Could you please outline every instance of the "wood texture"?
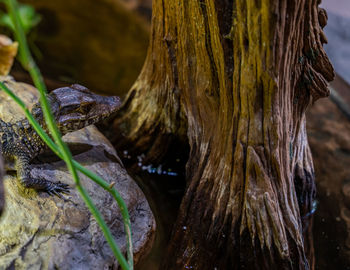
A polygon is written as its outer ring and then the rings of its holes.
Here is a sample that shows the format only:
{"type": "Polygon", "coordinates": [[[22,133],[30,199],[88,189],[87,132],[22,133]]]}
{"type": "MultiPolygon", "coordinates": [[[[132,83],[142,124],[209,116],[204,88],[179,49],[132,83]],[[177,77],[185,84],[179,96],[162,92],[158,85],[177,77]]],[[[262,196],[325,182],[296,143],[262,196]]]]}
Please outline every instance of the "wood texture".
{"type": "Polygon", "coordinates": [[[15,57],[17,53],[18,43],[16,42],[12,42],[12,40],[6,36],[4,35],[0,35],[0,76],[8,75],[10,71],[15,57]]]}
{"type": "Polygon", "coordinates": [[[118,137],[117,146],[124,145],[132,151],[143,151],[155,159],[163,156],[175,135],[183,141],[188,140],[190,151],[187,167],[188,188],[183,199],[163,269],[308,269],[313,267],[313,248],[309,225],[315,192],[313,164],[305,130],[305,110],[310,103],[328,95],[327,82],[334,77],[333,69],[322,47],[326,40],[322,30],[327,20],[326,11],[319,9],[317,0],[259,0],[253,1],[237,0],[233,1],[219,0],[154,0],[151,39],[147,58],[142,72],[132,88],[115,124],[116,130],[124,136],[118,137]]]}

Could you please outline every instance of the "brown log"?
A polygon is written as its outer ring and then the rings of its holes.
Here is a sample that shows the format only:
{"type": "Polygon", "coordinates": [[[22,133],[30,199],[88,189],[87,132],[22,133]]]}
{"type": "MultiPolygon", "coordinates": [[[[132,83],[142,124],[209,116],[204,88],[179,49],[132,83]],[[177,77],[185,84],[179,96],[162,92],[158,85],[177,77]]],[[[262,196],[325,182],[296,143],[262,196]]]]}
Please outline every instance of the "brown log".
{"type": "Polygon", "coordinates": [[[309,225],[315,192],[313,164],[305,130],[305,110],[310,103],[329,94],[327,83],[334,75],[333,69],[322,47],[324,40],[319,18],[325,18],[325,11],[318,8],[318,0],[238,0],[234,1],[216,0],[154,0],[151,39],[146,61],[140,76],[133,86],[115,123],[116,133],[122,134],[115,142],[118,147],[123,146],[129,150],[146,152],[150,157],[159,158],[164,154],[175,136],[184,142],[187,137],[190,149],[186,175],[188,187],[182,202],[168,251],[162,269],[313,269],[313,248],[309,225]]]}

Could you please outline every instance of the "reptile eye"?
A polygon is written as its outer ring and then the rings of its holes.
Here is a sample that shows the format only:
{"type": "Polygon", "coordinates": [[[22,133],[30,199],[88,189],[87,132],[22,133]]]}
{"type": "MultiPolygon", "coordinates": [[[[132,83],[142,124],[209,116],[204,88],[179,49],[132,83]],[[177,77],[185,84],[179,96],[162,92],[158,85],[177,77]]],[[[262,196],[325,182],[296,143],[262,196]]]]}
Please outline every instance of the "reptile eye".
{"type": "Polygon", "coordinates": [[[94,104],[95,103],[90,102],[90,103],[81,104],[80,111],[85,114],[89,113],[92,108],[94,104]]]}
{"type": "Polygon", "coordinates": [[[79,104],[72,104],[70,105],[64,106],[61,110],[63,114],[67,114],[75,112],[77,112],[79,108],[79,104]]]}

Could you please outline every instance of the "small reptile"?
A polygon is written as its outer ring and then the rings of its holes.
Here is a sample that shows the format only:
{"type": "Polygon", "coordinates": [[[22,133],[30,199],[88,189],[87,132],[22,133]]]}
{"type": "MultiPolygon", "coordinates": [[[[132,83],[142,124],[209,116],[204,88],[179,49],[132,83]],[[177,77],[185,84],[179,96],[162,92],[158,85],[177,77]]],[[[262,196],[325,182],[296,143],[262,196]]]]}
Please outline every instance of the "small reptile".
{"type": "MultiPolygon", "coordinates": [[[[4,159],[6,164],[13,163],[21,184],[27,188],[33,188],[37,190],[45,191],[51,195],[58,195],[69,192],[69,185],[59,182],[53,182],[43,179],[36,179],[31,177],[30,168],[30,161],[48,148],[29,123],[29,121],[25,118],[13,123],[5,122],[0,119],[0,133],[1,147],[0,151],[4,159]]],[[[98,122],[108,117],[119,108],[121,103],[119,98],[115,96],[111,97],[96,95],[86,88],[77,84],[67,87],[59,88],[53,91],[47,96],[55,119],[58,127],[62,135],[78,130],[98,122]]],[[[31,113],[49,135],[48,129],[45,123],[42,109],[39,102],[33,106],[31,113]]]]}

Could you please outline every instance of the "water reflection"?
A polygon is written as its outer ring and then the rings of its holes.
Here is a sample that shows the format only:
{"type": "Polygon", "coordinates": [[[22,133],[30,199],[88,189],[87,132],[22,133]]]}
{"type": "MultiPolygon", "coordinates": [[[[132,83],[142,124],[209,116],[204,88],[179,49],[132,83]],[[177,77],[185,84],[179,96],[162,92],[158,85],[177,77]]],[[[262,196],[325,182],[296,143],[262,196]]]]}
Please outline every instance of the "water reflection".
{"type": "Polygon", "coordinates": [[[176,221],[177,214],[185,188],[185,163],[188,157],[173,156],[165,160],[165,162],[160,164],[151,164],[147,162],[144,154],[134,157],[127,151],[122,151],[122,157],[123,161],[129,173],[137,183],[144,193],[148,201],[156,220],[157,227],[156,232],[155,241],[149,255],[136,266],[135,270],[155,270],[160,269],[160,263],[163,258],[170,239],[172,228],[176,221]]]}

